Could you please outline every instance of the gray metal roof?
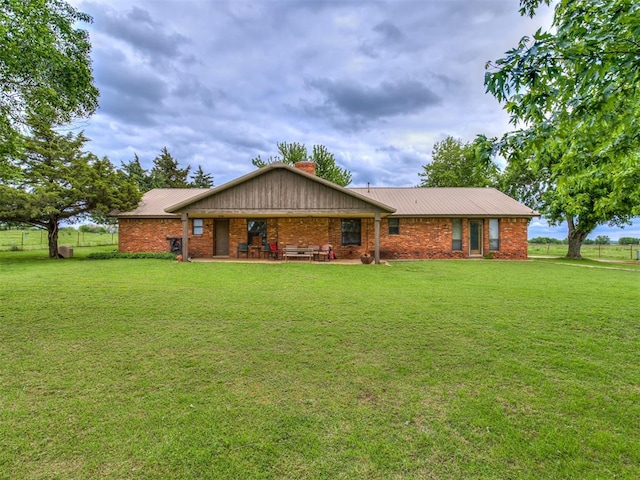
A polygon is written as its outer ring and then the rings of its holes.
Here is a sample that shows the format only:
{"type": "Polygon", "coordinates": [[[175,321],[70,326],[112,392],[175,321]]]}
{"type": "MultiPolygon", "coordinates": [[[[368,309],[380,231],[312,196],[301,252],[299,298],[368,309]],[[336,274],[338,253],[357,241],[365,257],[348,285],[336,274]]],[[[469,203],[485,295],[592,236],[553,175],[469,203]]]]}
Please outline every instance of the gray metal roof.
{"type": "Polygon", "coordinates": [[[488,216],[527,217],[540,216],[537,212],[495,189],[491,188],[429,188],[414,187],[410,188],[352,188],[351,190],[380,202],[394,207],[396,211],[392,216],[475,216],[484,217],[488,216]]]}
{"type": "Polygon", "coordinates": [[[170,206],[193,198],[210,189],[176,188],[168,188],[166,189],[154,189],[145,193],[137,208],[131,211],[118,213],[116,216],[124,218],[129,217],[154,217],[175,218],[177,215],[165,212],[165,208],[170,206]]]}

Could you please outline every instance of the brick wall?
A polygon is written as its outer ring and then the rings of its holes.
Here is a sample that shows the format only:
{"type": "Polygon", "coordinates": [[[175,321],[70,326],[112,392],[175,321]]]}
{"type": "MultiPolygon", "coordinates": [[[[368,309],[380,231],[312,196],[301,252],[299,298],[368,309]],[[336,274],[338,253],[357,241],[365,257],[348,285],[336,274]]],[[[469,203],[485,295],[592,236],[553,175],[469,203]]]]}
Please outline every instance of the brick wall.
{"type": "Polygon", "coordinates": [[[168,237],[182,237],[182,224],[180,219],[119,219],[119,252],[170,252],[170,247],[168,237]]]}
{"type": "MultiPolygon", "coordinates": [[[[390,236],[387,219],[382,219],[380,229],[380,247],[381,259],[435,259],[468,258],[469,240],[468,219],[462,219],[462,251],[452,251],[452,220],[448,218],[401,218],[399,224],[399,234],[390,236]]],[[[288,244],[305,246],[310,244],[321,245],[328,243],[333,246],[338,258],[343,259],[359,258],[362,253],[374,254],[374,219],[362,218],[361,246],[342,246],[341,218],[329,218],[299,217],[267,219],[267,243],[277,243],[281,249],[288,244]]],[[[119,236],[120,252],[169,252],[169,237],[182,237],[182,227],[180,219],[120,219],[119,236]]],[[[529,220],[525,218],[500,219],[500,245],[497,251],[489,252],[489,219],[483,219],[483,253],[498,259],[527,259],[527,231],[529,220]]],[[[193,236],[192,221],[189,222],[189,255],[193,257],[212,257],[214,249],[214,219],[204,219],[204,235],[193,236]]],[[[238,243],[247,242],[247,219],[229,219],[229,254],[236,258],[238,243]]]]}
{"type": "MultiPolygon", "coordinates": [[[[182,238],[182,223],[180,218],[174,219],[119,219],[119,252],[170,252],[170,243],[168,238],[173,237],[182,238]]],[[[189,223],[189,234],[188,238],[189,256],[196,257],[211,257],[213,253],[213,219],[204,219],[204,235],[193,235],[192,218],[189,223]]]]}

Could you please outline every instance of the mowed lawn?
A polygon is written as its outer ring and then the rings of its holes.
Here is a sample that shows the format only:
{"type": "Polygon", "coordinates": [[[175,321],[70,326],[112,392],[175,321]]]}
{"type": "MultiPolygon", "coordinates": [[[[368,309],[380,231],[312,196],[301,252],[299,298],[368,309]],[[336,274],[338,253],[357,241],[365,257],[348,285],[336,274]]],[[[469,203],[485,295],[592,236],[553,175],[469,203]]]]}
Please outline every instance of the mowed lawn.
{"type": "Polygon", "coordinates": [[[569,263],[545,261],[509,262],[492,260],[400,262],[385,266],[317,264],[178,263],[160,260],[46,260],[31,252],[0,253],[0,479],[43,478],[397,479],[640,478],[640,270],[577,267],[569,263]]]}

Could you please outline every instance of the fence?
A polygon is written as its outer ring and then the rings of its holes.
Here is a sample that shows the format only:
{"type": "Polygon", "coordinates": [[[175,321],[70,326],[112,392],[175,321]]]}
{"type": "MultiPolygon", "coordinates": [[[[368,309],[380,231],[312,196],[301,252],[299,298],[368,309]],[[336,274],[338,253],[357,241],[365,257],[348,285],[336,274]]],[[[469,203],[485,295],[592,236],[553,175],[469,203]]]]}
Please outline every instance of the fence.
{"type": "MultiPolygon", "coordinates": [[[[636,251],[640,249],[640,245],[627,245],[607,244],[605,245],[583,245],[581,248],[581,255],[586,258],[594,258],[614,260],[637,260],[637,255],[636,251]]],[[[529,255],[565,256],[569,247],[565,244],[539,244],[529,243],[528,250],[529,255]]]]}
{"type": "MultiPolygon", "coordinates": [[[[48,240],[47,231],[43,230],[8,230],[6,231],[0,231],[0,250],[27,250],[48,249],[48,240]]],[[[76,247],[118,245],[118,232],[104,233],[83,232],[79,230],[71,229],[64,229],[59,231],[58,240],[58,245],[72,246],[76,247]]]]}

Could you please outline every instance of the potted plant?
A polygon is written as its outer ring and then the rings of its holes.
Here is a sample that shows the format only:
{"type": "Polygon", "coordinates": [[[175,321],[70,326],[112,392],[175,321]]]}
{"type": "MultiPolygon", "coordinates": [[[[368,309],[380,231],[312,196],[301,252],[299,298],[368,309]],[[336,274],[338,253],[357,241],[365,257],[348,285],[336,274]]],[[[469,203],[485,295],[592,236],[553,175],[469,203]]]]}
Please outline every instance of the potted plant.
{"type": "Polygon", "coordinates": [[[362,263],[365,264],[370,264],[373,262],[374,258],[370,255],[367,253],[363,253],[360,258],[362,263]]]}

